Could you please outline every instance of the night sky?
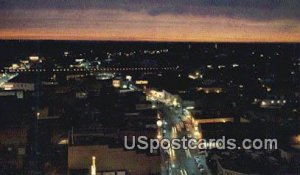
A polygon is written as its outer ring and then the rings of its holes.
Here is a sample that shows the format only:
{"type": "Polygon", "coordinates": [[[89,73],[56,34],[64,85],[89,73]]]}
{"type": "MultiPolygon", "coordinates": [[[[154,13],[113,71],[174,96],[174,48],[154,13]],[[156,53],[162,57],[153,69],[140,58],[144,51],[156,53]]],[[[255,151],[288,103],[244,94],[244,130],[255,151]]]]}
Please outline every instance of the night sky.
{"type": "Polygon", "coordinates": [[[224,41],[233,42],[300,42],[300,0],[180,0],[76,0],[0,0],[0,39],[48,39],[71,40],[107,40],[162,41],[205,41],[220,42],[224,41]]]}

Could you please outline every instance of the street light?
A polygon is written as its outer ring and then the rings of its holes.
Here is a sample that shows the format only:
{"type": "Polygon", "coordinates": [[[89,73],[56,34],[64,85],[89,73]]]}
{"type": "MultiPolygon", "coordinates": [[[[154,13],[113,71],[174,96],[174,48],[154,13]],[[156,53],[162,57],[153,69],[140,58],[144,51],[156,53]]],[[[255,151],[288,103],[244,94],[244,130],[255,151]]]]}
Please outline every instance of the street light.
{"type": "Polygon", "coordinates": [[[163,124],[164,123],[160,120],[156,120],[158,121],[156,123],[158,127],[161,127],[163,124]]]}
{"type": "MultiPolygon", "coordinates": [[[[159,113],[157,113],[157,118],[160,119],[161,118],[159,113]]],[[[158,122],[158,121],[157,120],[157,122],[158,122]]]]}
{"type": "Polygon", "coordinates": [[[37,112],[36,115],[37,119],[41,118],[40,117],[40,112],[37,112]]]}
{"type": "Polygon", "coordinates": [[[163,136],[159,133],[158,132],[157,139],[159,139],[159,141],[162,137],[163,136]]]}
{"type": "Polygon", "coordinates": [[[96,157],[94,156],[93,155],[92,160],[91,171],[91,175],[96,175],[96,157]]]}

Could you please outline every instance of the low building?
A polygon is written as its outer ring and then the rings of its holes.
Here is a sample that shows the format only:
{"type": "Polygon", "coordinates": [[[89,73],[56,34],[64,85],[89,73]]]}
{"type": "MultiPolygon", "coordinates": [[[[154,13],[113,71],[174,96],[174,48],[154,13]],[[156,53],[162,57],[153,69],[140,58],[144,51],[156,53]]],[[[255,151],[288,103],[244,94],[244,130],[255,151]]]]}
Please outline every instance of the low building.
{"type": "Polygon", "coordinates": [[[111,148],[107,145],[88,145],[86,146],[70,146],[68,149],[68,168],[71,175],[81,171],[89,172],[91,164],[92,157],[95,156],[97,160],[96,163],[97,174],[104,174],[104,172],[116,172],[119,170],[124,170],[121,172],[128,172],[125,174],[135,175],[139,175],[160,174],[161,163],[161,159],[160,155],[148,155],[144,153],[139,153],[134,150],[125,150],[122,148],[111,148]]]}
{"type": "Polygon", "coordinates": [[[24,83],[12,82],[8,82],[6,83],[2,86],[4,90],[17,90],[30,91],[34,91],[34,84],[32,83],[24,83]]]}
{"type": "Polygon", "coordinates": [[[24,159],[26,155],[27,135],[27,128],[15,127],[11,128],[7,128],[3,129],[0,130],[0,168],[5,169],[10,168],[13,170],[18,169],[22,169],[24,165],[24,159]]]}
{"type": "Polygon", "coordinates": [[[215,152],[211,158],[211,160],[216,160],[216,167],[217,171],[216,174],[221,175],[241,175],[276,174],[299,174],[299,163],[292,162],[288,162],[281,157],[280,150],[261,150],[250,149],[246,150],[241,150],[237,151],[229,150],[224,150],[215,152]]]}

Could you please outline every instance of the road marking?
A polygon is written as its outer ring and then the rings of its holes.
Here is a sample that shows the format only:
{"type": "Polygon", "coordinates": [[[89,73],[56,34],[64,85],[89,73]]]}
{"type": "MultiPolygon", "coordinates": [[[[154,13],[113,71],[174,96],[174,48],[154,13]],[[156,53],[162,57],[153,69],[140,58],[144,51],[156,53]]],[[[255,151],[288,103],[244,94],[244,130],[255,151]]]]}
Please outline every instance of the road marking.
{"type": "Polygon", "coordinates": [[[191,154],[189,149],[186,149],[185,151],[187,158],[191,158],[191,154]]]}
{"type": "Polygon", "coordinates": [[[187,172],[184,168],[183,173],[184,171],[184,175],[187,175],[187,172]]]}

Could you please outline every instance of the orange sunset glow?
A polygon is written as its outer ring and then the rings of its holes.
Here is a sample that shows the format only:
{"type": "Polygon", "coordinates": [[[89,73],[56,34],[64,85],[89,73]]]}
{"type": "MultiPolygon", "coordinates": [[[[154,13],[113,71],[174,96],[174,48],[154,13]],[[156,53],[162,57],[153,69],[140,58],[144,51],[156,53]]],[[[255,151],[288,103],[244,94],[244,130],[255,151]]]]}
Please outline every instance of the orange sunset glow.
{"type": "MultiPolygon", "coordinates": [[[[1,9],[0,14],[0,39],[34,39],[38,40],[42,39],[57,40],[96,40],[149,41],[181,41],[208,42],[212,41],[225,42],[296,42],[300,41],[300,26],[298,18],[284,17],[273,18],[273,17],[258,19],[258,17],[249,17],[238,14],[231,16],[223,14],[224,8],[214,7],[212,8],[221,11],[220,14],[214,12],[198,13],[198,11],[204,10],[200,8],[196,9],[192,8],[190,12],[171,13],[167,12],[158,13],[153,15],[146,10],[126,10],[118,8],[114,9],[94,8],[78,9],[80,8],[44,8],[40,9],[36,8],[27,8],[15,7],[12,9],[1,9]]],[[[234,10],[228,7],[227,11],[234,10]]]]}

